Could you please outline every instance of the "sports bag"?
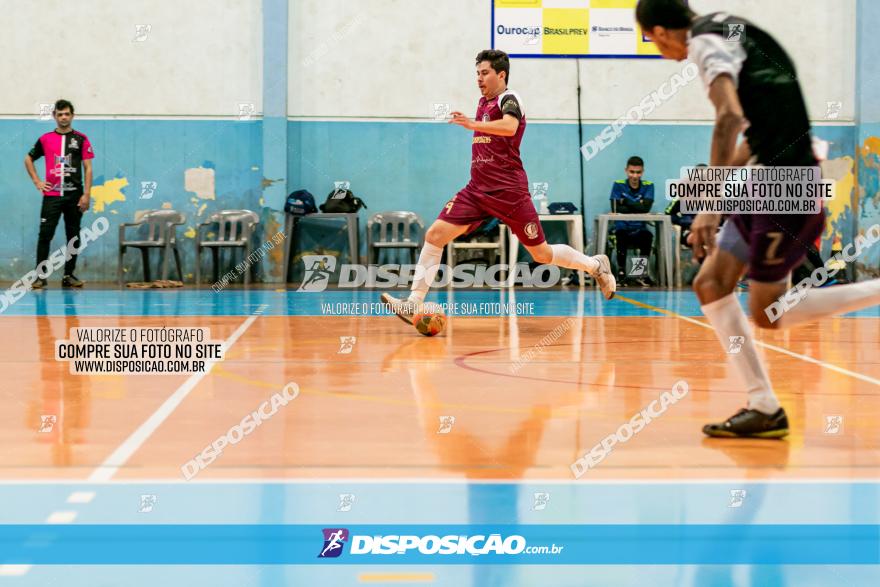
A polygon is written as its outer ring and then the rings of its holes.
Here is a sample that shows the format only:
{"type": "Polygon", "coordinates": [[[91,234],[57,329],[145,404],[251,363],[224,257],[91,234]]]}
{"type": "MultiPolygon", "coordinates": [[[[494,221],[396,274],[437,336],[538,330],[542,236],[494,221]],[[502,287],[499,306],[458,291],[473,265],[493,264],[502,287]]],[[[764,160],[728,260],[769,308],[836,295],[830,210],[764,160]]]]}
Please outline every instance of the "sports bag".
{"type": "Polygon", "coordinates": [[[358,198],[348,189],[333,190],[328,196],[324,204],[320,205],[320,211],[327,213],[356,213],[361,207],[368,208],[362,200],[358,198]]]}

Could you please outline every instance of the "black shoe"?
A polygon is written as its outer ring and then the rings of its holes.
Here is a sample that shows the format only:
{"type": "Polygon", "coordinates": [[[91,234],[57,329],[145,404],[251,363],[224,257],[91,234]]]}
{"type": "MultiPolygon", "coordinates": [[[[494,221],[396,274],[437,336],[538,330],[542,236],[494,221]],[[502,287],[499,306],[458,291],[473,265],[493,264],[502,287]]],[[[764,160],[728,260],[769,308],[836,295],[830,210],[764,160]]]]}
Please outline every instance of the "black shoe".
{"type": "Polygon", "coordinates": [[[31,288],[33,290],[43,289],[47,287],[48,283],[46,279],[38,278],[32,283],[31,288]]]}
{"type": "Polygon", "coordinates": [[[711,437],[740,437],[763,438],[782,438],[789,434],[787,415],[781,406],[772,416],[756,410],[743,408],[733,416],[721,423],[708,424],[703,427],[703,433],[711,437]]]}
{"type": "Polygon", "coordinates": [[[62,287],[69,288],[80,288],[84,286],[84,282],[80,280],[71,274],[72,275],[65,275],[62,280],[62,287]]]}

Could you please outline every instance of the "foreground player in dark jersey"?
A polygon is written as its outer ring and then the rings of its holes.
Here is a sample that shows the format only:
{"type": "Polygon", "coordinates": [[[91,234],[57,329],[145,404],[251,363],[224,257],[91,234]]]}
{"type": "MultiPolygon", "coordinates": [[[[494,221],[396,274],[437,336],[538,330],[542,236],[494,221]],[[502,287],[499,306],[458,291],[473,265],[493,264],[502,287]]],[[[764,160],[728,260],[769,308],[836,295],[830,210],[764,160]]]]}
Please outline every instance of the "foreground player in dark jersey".
{"type": "MultiPolygon", "coordinates": [[[[824,230],[825,214],[784,215],[770,214],[731,215],[715,241],[720,216],[704,213],[697,216],[692,225],[691,243],[697,257],[707,256],[693,284],[703,311],[725,350],[733,337],[746,336],[739,353],[728,355],[746,384],[749,396],[748,406],[724,422],[706,425],[703,430],[708,436],[778,438],[788,435],[788,419],[775,394],[755,346],[748,320],[732,292],[744,271],[749,279],[749,301],[752,318],[760,328],[787,328],[833,315],[850,312],[880,303],[880,280],[822,289],[811,288],[800,302],[776,320],[771,320],[766,309],[787,290],[789,273],[802,262],[808,248],[824,230]]],[[[711,166],[817,166],[812,149],[809,120],[793,63],[788,55],[770,35],[746,20],[722,12],[697,17],[682,0],[640,0],[635,15],[645,34],[651,38],[665,58],[679,60],[690,58],[698,67],[716,114],[711,150],[711,166]],[[737,136],[748,123],[744,141],[736,145],[737,136]]]]}
{"type": "Polygon", "coordinates": [[[616,282],[606,255],[588,256],[565,244],[547,244],[528,187],[528,180],[520,157],[519,148],[526,126],[526,117],[520,96],[507,88],[510,64],[506,53],[496,50],[484,50],[476,56],[477,82],[482,95],[474,121],[460,112],[453,112],[451,122],[473,131],[471,181],[447,203],[425,235],[425,244],[419,256],[418,267],[409,298],[403,301],[386,293],[380,297],[405,321],[411,323],[413,314],[423,302],[439,268],[443,247],[458,236],[474,230],[487,218],[494,217],[505,223],[518,237],[535,261],[587,272],[596,279],[605,298],[611,300],[616,290],[616,282]]]}

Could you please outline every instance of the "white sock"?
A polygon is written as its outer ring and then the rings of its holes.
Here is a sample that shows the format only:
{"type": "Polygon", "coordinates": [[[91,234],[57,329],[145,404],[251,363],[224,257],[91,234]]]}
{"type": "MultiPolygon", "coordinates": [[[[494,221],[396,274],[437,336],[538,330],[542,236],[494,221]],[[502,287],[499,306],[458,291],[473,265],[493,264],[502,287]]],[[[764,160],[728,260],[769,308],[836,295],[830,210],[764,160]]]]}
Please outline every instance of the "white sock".
{"type": "Polygon", "coordinates": [[[580,252],[568,245],[562,244],[552,244],[550,246],[553,252],[551,263],[558,266],[566,268],[585,271],[592,275],[599,269],[599,262],[595,259],[580,252]]]}
{"type": "Polygon", "coordinates": [[[748,407],[770,415],[776,412],[780,406],[757,351],[751,326],[733,293],[701,307],[702,311],[715,331],[717,338],[728,355],[734,368],[745,382],[748,393],[748,407]],[[740,352],[730,352],[738,347],[740,352]],[[731,337],[743,337],[743,339],[731,339],[731,337]]]}
{"type": "Polygon", "coordinates": [[[419,304],[423,302],[437,274],[442,256],[442,248],[427,242],[425,242],[419,256],[417,269],[408,300],[419,304]]]}
{"type": "Polygon", "coordinates": [[[869,281],[846,285],[834,286],[822,289],[810,289],[802,300],[783,314],[780,320],[780,328],[789,328],[796,325],[817,320],[829,316],[843,314],[879,304],[880,304],[880,278],[869,281]]]}

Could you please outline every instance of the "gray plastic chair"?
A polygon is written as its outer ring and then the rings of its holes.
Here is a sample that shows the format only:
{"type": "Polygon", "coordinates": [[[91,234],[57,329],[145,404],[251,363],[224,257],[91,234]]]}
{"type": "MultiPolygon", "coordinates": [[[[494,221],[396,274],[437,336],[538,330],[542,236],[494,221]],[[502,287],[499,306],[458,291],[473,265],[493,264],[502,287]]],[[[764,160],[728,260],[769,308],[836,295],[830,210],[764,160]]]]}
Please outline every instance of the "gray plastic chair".
{"type": "Polygon", "coordinates": [[[132,223],[124,223],[119,225],[118,283],[121,288],[123,284],[123,260],[126,249],[130,247],[139,249],[142,255],[144,280],[150,282],[149,249],[161,249],[163,253],[162,274],[162,279],[167,281],[169,256],[173,253],[179,279],[183,281],[182,271],[176,236],[176,227],[185,223],[186,219],[185,215],[174,210],[166,209],[148,210],[136,214],[136,221],[132,223]],[[148,227],[146,239],[136,240],[125,240],[125,230],[129,227],[138,227],[144,225],[148,227]]]}
{"type": "Polygon", "coordinates": [[[424,225],[420,217],[413,212],[405,211],[387,211],[374,214],[369,218],[367,226],[367,234],[368,242],[367,247],[368,263],[378,262],[379,253],[383,249],[400,249],[409,250],[411,260],[414,264],[416,252],[422,248],[424,236],[424,225]],[[378,239],[375,238],[374,229],[378,224],[378,239]],[[417,240],[413,240],[416,236],[413,225],[418,226],[417,240]]]}
{"type": "MultiPolygon", "coordinates": [[[[252,254],[252,237],[255,228],[259,222],[259,217],[255,212],[248,210],[223,210],[213,214],[204,222],[198,225],[196,236],[196,260],[195,281],[197,285],[201,283],[200,263],[202,248],[211,250],[213,261],[213,277],[215,284],[219,279],[219,252],[221,248],[244,248],[244,260],[252,254]],[[202,228],[217,224],[217,233],[215,238],[211,240],[205,240],[202,235],[202,228]]],[[[248,285],[250,281],[250,266],[244,271],[244,284],[248,285]]]]}

